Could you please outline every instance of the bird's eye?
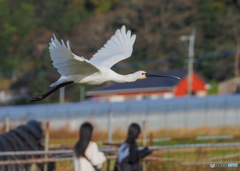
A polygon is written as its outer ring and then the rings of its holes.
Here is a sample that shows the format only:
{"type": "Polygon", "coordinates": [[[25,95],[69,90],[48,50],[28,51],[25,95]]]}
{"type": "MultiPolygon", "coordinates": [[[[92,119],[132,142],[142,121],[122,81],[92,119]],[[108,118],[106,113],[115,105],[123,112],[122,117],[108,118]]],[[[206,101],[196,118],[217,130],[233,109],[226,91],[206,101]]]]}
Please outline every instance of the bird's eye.
{"type": "Polygon", "coordinates": [[[143,76],[145,73],[142,73],[143,76]]]}

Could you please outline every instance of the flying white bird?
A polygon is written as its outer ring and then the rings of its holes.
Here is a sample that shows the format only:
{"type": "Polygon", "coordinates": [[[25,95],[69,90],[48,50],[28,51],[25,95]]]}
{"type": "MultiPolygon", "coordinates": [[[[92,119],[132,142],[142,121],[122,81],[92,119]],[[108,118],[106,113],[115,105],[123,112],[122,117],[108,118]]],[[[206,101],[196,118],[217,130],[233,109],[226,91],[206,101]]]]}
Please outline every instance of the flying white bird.
{"type": "Polygon", "coordinates": [[[121,83],[137,81],[149,77],[168,77],[170,78],[181,79],[178,77],[162,75],[155,75],[147,73],[144,71],[138,71],[134,73],[126,75],[121,75],[117,73],[110,69],[114,65],[118,62],[127,58],[131,56],[133,49],[133,45],[136,39],[136,35],[131,35],[131,31],[129,29],[126,33],[126,27],[123,25],[120,31],[119,28],[107,43],[89,60],[88,60],[83,57],[78,56],[71,52],[69,41],[67,41],[67,47],[62,39],[60,43],[55,36],[51,40],[49,48],[51,58],[53,62],[53,65],[61,75],[60,79],[54,83],[50,85],[53,89],[46,93],[42,95],[37,95],[32,97],[27,100],[28,103],[41,100],[45,98],[60,88],[69,84],[74,83],[97,85],[101,84],[107,81],[112,81],[121,83]]]}

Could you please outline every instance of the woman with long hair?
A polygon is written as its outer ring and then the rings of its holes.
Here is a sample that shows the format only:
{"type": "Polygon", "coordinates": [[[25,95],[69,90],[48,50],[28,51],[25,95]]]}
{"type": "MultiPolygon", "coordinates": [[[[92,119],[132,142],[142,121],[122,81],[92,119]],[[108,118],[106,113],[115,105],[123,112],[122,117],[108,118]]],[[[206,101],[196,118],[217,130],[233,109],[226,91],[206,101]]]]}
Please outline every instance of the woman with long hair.
{"type": "Polygon", "coordinates": [[[142,150],[138,150],[138,146],[137,145],[136,140],[141,132],[140,126],[138,124],[134,123],[132,124],[131,124],[128,130],[128,134],[127,138],[125,142],[121,144],[120,148],[118,150],[118,158],[116,162],[115,169],[115,171],[141,171],[142,169],[139,161],[143,158],[152,153],[152,151],[151,151],[146,147],[142,150]]]}
{"type": "Polygon", "coordinates": [[[79,139],[77,143],[75,144],[74,149],[74,154],[73,158],[74,166],[74,171],[100,171],[101,168],[103,163],[105,162],[106,158],[103,153],[98,150],[98,147],[96,143],[92,141],[91,141],[93,129],[93,127],[90,123],[86,122],[82,124],[82,125],[80,128],[79,134],[79,139]]]}

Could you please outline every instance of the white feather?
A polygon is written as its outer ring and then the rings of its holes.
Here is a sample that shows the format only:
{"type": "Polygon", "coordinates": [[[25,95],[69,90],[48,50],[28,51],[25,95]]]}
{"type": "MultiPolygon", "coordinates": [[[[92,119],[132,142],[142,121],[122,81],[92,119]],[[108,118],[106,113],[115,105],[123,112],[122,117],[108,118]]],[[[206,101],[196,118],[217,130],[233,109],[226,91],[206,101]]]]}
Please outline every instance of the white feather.
{"type": "Polygon", "coordinates": [[[80,57],[76,55],[71,52],[69,42],[67,42],[67,46],[65,45],[63,41],[62,40],[62,44],[60,43],[54,35],[54,40],[52,37],[49,48],[51,58],[53,62],[54,67],[57,68],[59,73],[63,76],[75,75],[80,74],[86,74],[86,75],[94,73],[99,71],[99,69],[95,66],[82,57],[80,57]]]}
{"type": "Polygon", "coordinates": [[[115,33],[116,34],[112,36],[110,40],[108,40],[106,44],[95,54],[93,56],[90,60],[94,65],[99,66],[104,66],[110,68],[118,62],[127,58],[131,56],[133,49],[133,45],[135,41],[136,37],[136,35],[131,36],[131,31],[127,31],[127,34],[126,31],[126,27],[124,26],[123,25],[120,32],[119,28],[115,33]]]}

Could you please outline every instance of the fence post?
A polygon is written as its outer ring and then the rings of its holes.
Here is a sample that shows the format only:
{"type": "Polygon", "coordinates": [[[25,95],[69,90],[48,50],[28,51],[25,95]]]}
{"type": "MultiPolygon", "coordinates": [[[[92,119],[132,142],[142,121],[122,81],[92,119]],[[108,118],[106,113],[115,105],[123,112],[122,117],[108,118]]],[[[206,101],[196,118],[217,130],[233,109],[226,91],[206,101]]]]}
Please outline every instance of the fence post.
{"type": "MultiPolygon", "coordinates": [[[[143,120],[142,127],[143,131],[143,135],[142,144],[144,146],[146,146],[146,120],[143,120]]],[[[146,171],[146,162],[143,158],[142,163],[143,171],[146,171]]]]}
{"type": "Polygon", "coordinates": [[[146,120],[144,120],[142,124],[143,135],[142,139],[143,137],[142,141],[142,145],[145,146],[146,146],[146,120]]]}
{"type": "Polygon", "coordinates": [[[80,87],[80,100],[81,102],[84,101],[85,97],[85,88],[82,84],[80,87]]]}
{"type": "Polygon", "coordinates": [[[6,126],[6,130],[4,131],[8,132],[10,128],[10,120],[8,116],[6,118],[6,124],[5,122],[6,126]]]}
{"type": "MultiPolygon", "coordinates": [[[[109,143],[112,142],[112,112],[113,111],[109,110],[108,115],[108,141],[109,143]]],[[[110,159],[107,159],[107,171],[111,170],[110,169],[110,159]]]]}
{"type": "Polygon", "coordinates": [[[61,87],[60,90],[59,99],[59,103],[64,103],[65,99],[64,101],[65,97],[65,87],[61,87]]]}
{"type": "Polygon", "coordinates": [[[110,159],[107,159],[107,171],[110,171],[110,159]]]}
{"type": "Polygon", "coordinates": [[[113,111],[109,110],[108,115],[108,141],[109,143],[112,142],[112,112],[113,111]]]}
{"type": "MultiPolygon", "coordinates": [[[[46,124],[45,137],[45,149],[43,150],[48,151],[49,149],[49,122],[48,120],[46,124]]],[[[48,165],[46,162],[44,165],[44,171],[47,171],[48,169],[48,165]]],[[[48,157],[47,153],[44,158],[47,159],[48,157]]]]}
{"type": "Polygon", "coordinates": [[[149,143],[150,146],[153,146],[154,144],[154,140],[153,142],[154,137],[153,136],[153,132],[150,132],[149,143]]]}

